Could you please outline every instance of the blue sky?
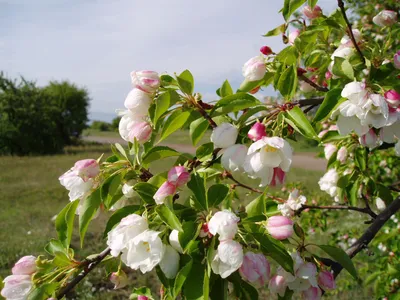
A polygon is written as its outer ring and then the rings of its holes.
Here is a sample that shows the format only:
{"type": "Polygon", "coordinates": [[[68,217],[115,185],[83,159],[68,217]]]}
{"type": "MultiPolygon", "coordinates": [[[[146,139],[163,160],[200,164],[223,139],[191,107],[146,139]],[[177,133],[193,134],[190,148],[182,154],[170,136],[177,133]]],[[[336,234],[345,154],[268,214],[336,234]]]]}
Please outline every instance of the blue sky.
{"type": "MultiPolygon", "coordinates": [[[[90,110],[92,117],[108,119],[113,117],[115,109],[122,108],[125,97],[131,88],[129,73],[133,70],[149,69],[172,74],[189,68],[195,77],[195,89],[202,94],[207,101],[215,99],[215,91],[226,78],[236,89],[242,80],[241,69],[244,62],[252,56],[258,55],[261,45],[269,45],[275,52],[284,47],[280,37],[265,38],[261,35],[284,22],[279,12],[284,0],[254,0],[250,1],[236,0],[213,0],[193,1],[177,0],[161,1],[115,0],[111,1],[101,0],[0,0],[0,69],[12,78],[21,75],[29,79],[36,80],[39,85],[44,85],[50,80],[59,80],[66,79],[88,89],[92,99],[90,110]]],[[[334,9],[335,1],[323,0],[319,2],[325,11],[334,9]]],[[[275,95],[273,89],[266,89],[262,94],[275,95]]]]}

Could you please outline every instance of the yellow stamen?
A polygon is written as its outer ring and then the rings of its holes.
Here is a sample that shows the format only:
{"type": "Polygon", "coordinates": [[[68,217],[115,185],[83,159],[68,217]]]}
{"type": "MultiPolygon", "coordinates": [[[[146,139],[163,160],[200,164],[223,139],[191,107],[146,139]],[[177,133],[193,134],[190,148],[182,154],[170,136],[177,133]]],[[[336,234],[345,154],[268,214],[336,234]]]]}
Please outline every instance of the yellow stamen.
{"type": "Polygon", "coordinates": [[[269,145],[268,145],[264,148],[265,152],[276,152],[278,149],[269,145]]]}

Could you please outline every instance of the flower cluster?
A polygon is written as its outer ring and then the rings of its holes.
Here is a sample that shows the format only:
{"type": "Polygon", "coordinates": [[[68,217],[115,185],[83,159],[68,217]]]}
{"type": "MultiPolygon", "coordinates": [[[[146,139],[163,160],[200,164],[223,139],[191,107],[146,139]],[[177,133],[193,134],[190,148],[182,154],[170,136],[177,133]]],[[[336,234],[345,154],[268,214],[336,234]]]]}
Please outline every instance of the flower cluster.
{"type": "Polygon", "coordinates": [[[278,209],[281,213],[283,216],[290,217],[294,216],[295,212],[300,209],[302,205],[306,203],[306,197],[302,195],[300,195],[298,190],[294,189],[289,195],[289,196],[288,200],[284,203],[278,205],[278,209]]]}

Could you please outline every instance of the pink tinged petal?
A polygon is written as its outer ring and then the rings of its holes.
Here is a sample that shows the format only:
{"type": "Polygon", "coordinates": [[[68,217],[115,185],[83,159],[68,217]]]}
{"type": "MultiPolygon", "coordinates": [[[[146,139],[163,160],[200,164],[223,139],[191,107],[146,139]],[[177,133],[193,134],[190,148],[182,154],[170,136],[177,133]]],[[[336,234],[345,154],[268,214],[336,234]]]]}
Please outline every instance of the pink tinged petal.
{"type": "Polygon", "coordinates": [[[400,69],[400,51],[398,51],[394,56],[393,61],[395,68],[400,69]]]}
{"type": "Polygon", "coordinates": [[[311,287],[306,290],[302,292],[303,298],[309,300],[317,300],[321,299],[322,293],[322,291],[317,287],[311,287]]]}
{"type": "Polygon", "coordinates": [[[255,141],[259,140],[263,137],[266,136],[266,131],[265,125],[259,122],[256,122],[251,128],[248,133],[248,137],[252,140],[255,141]]]}
{"type": "Polygon", "coordinates": [[[135,138],[139,143],[143,143],[149,140],[151,136],[152,132],[152,129],[150,124],[146,122],[141,122],[139,123],[134,123],[129,132],[128,137],[130,142],[134,142],[135,138]]]}
{"type": "Polygon", "coordinates": [[[334,277],[332,273],[328,271],[321,271],[318,276],[318,283],[320,287],[324,290],[334,290],[336,287],[336,285],[334,277]]]}
{"type": "Polygon", "coordinates": [[[273,276],[269,282],[269,283],[268,287],[271,292],[275,294],[279,294],[279,296],[283,297],[285,293],[287,285],[287,283],[284,277],[279,275],[274,275],[276,276],[273,276]]]}
{"type": "Polygon", "coordinates": [[[289,238],[293,233],[294,232],[293,225],[293,221],[290,219],[286,217],[282,216],[273,216],[269,218],[268,217],[266,228],[270,235],[276,239],[281,240],[289,238]]]}
{"type": "Polygon", "coordinates": [[[400,104],[400,95],[397,91],[393,90],[388,90],[384,95],[386,101],[390,107],[397,108],[400,104]]]}
{"type": "Polygon", "coordinates": [[[1,296],[2,296],[7,299],[14,300],[18,300],[27,299],[28,294],[32,288],[31,275],[11,275],[6,277],[3,281],[4,285],[3,289],[1,291],[1,296]]]}
{"type": "Polygon", "coordinates": [[[172,184],[176,185],[177,187],[185,185],[190,179],[190,175],[186,168],[182,166],[174,166],[168,173],[168,181],[172,184]]]}
{"type": "Polygon", "coordinates": [[[322,8],[317,5],[314,6],[314,8],[309,7],[311,6],[306,5],[305,7],[304,5],[303,11],[302,11],[305,16],[310,19],[314,19],[320,17],[322,14],[322,8]]]}
{"type": "Polygon", "coordinates": [[[157,204],[163,204],[165,199],[169,196],[171,196],[175,194],[176,192],[176,186],[167,181],[162,184],[153,197],[157,204]]]}
{"type": "Polygon", "coordinates": [[[300,30],[295,30],[291,32],[288,37],[289,44],[294,45],[295,41],[300,34],[301,33],[300,30]]]}
{"type": "Polygon", "coordinates": [[[85,160],[80,160],[76,162],[73,168],[73,170],[77,171],[77,174],[85,181],[86,181],[91,178],[95,178],[99,173],[100,172],[100,168],[98,163],[97,160],[93,159],[83,159],[85,160]]]}
{"type": "Polygon", "coordinates": [[[34,256],[25,256],[23,257],[17,261],[12,269],[12,274],[15,275],[31,275],[36,272],[37,269],[36,264],[36,257],[34,256]]]}
{"type": "Polygon", "coordinates": [[[270,184],[271,186],[275,186],[283,184],[285,179],[286,174],[282,169],[278,167],[273,169],[274,173],[273,172],[273,177],[270,184]]]}

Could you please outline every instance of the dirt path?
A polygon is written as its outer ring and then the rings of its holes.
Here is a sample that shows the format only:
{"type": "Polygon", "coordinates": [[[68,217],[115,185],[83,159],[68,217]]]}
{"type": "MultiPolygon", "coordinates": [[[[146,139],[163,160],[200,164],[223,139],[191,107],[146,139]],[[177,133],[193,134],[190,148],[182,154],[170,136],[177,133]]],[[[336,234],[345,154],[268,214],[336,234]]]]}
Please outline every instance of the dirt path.
{"type": "MultiPolygon", "coordinates": [[[[293,159],[293,166],[296,168],[306,169],[307,170],[324,171],[326,167],[326,160],[320,158],[316,158],[314,153],[295,153],[293,159]]],[[[126,144],[126,142],[120,138],[112,137],[91,136],[87,136],[82,138],[87,141],[92,141],[105,144],[110,143],[117,143],[126,144]]],[[[182,152],[195,153],[195,147],[188,145],[176,144],[166,143],[162,143],[159,145],[167,146],[182,152]]]]}

